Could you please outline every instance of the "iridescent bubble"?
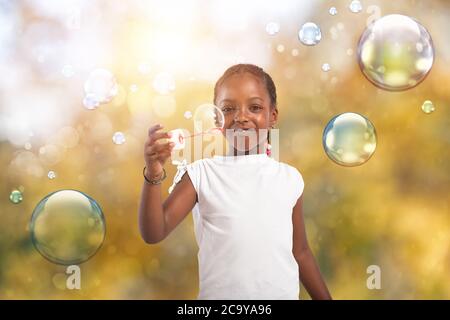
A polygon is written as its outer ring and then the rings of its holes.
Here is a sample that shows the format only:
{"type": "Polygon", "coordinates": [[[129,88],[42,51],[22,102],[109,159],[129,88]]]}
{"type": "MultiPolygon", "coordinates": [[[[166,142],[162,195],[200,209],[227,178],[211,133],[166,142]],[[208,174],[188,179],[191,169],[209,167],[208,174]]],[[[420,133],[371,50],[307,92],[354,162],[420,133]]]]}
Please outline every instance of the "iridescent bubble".
{"type": "Polygon", "coordinates": [[[278,23],[274,22],[269,22],[266,26],[266,31],[268,34],[273,36],[274,35],[278,33],[280,29],[280,25],[278,23]]]}
{"type": "Polygon", "coordinates": [[[83,104],[86,109],[90,110],[94,110],[98,108],[100,104],[95,94],[88,94],[84,97],[83,102],[83,104]]]}
{"type": "Polygon", "coordinates": [[[18,190],[14,189],[10,194],[9,198],[12,203],[17,204],[23,201],[23,197],[22,193],[18,190]]]}
{"type": "Polygon", "coordinates": [[[362,11],[362,6],[361,2],[357,0],[352,0],[349,6],[350,11],[354,13],[358,13],[362,11]]]}
{"type": "Polygon", "coordinates": [[[424,113],[429,114],[430,114],[435,111],[435,107],[431,100],[427,100],[422,104],[421,108],[424,113]]]}
{"type": "Polygon", "coordinates": [[[196,108],[193,119],[194,121],[194,128],[195,132],[200,133],[204,132],[211,133],[215,133],[223,129],[224,123],[224,115],[222,111],[218,107],[213,104],[203,104],[196,108]]]}
{"type": "Polygon", "coordinates": [[[91,95],[101,104],[110,102],[118,93],[118,86],[115,78],[113,74],[109,70],[103,69],[96,69],[90,73],[90,74],[84,85],[84,88],[86,96],[91,95]]]}
{"type": "Polygon", "coordinates": [[[125,143],[126,141],[125,135],[121,132],[116,132],[113,134],[112,141],[117,145],[121,145],[125,143]]]}
{"type": "Polygon", "coordinates": [[[170,73],[166,72],[162,72],[158,74],[154,77],[153,84],[153,88],[160,94],[169,94],[169,93],[174,91],[175,89],[175,81],[173,77],[170,73]]]}
{"type": "Polygon", "coordinates": [[[395,14],[385,16],[375,21],[366,28],[359,41],[357,54],[358,54],[359,65],[366,78],[378,87],[391,91],[398,91],[410,89],[422,82],[431,69],[434,59],[434,49],[431,37],[426,29],[414,19],[403,15],[395,14]]]}
{"type": "Polygon", "coordinates": [[[298,33],[298,37],[301,42],[306,45],[311,46],[317,45],[320,42],[321,38],[321,31],[319,27],[319,26],[314,23],[310,22],[306,22],[301,28],[298,33]]]}
{"type": "Polygon", "coordinates": [[[53,171],[49,171],[47,175],[50,180],[52,180],[56,178],[56,173],[53,171]]]}
{"type": "Polygon", "coordinates": [[[193,116],[191,111],[186,111],[184,114],[184,118],[187,119],[193,118],[191,117],[193,116]]]}
{"type": "Polygon", "coordinates": [[[331,70],[331,68],[329,64],[328,63],[324,63],[321,68],[322,68],[322,71],[327,72],[331,70]]]}
{"type": "Polygon", "coordinates": [[[336,8],[337,7],[331,7],[329,10],[329,14],[333,16],[337,14],[338,12],[336,8]]]}
{"type": "Polygon", "coordinates": [[[101,209],[95,200],[80,191],[72,190],[59,190],[44,197],[37,205],[33,211],[30,224],[30,230],[32,242],[39,253],[45,258],[54,263],[66,265],[79,264],[89,259],[96,253],[103,243],[105,236],[105,223],[103,214],[101,209]]]}
{"type": "Polygon", "coordinates": [[[138,91],[138,85],[137,84],[134,84],[130,85],[130,90],[131,92],[135,92],[138,91]]]}
{"type": "Polygon", "coordinates": [[[361,115],[349,112],[338,115],[332,118],[325,127],[323,134],[323,146],[326,153],[329,158],[336,163],[343,166],[357,166],[366,162],[372,155],[376,148],[376,132],[372,123],[367,119],[361,115]]]}

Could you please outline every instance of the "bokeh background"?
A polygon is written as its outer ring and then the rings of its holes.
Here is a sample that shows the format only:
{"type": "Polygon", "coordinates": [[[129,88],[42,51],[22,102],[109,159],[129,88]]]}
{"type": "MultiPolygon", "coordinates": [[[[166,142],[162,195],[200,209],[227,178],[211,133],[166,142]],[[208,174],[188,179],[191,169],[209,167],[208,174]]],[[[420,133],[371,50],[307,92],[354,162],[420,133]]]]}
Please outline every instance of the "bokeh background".
{"type": "MultiPolygon", "coordinates": [[[[0,180],[0,299],[195,299],[198,292],[197,248],[190,215],[160,244],[147,246],[138,234],[137,211],[142,184],[143,146],[149,125],[161,122],[169,129],[180,128],[192,129],[192,121],[183,117],[184,111],[194,111],[196,106],[212,100],[214,83],[227,67],[238,62],[257,63],[271,74],[277,86],[279,100],[280,160],[299,168],[305,180],[304,211],[309,241],[331,292],[335,299],[450,299],[450,214],[449,210],[450,126],[450,3],[445,0],[361,1],[364,10],[356,14],[347,9],[351,1],[256,1],[190,1],[22,0],[0,1],[0,180]],[[34,207],[46,195],[59,189],[77,189],[94,198],[103,209],[107,228],[105,241],[96,255],[81,265],[81,290],[66,290],[66,267],[50,263],[35,250],[30,239],[28,224],[34,207]],[[395,93],[378,89],[365,79],[357,64],[356,48],[359,37],[370,20],[391,13],[401,13],[415,18],[427,28],[433,38],[436,56],[433,68],[425,81],[413,89],[395,93]],[[378,142],[376,152],[365,165],[351,168],[339,166],[328,159],[322,147],[322,132],[329,119],[348,110],[369,117],[377,130],[378,142]],[[118,96],[94,111],[83,107],[83,84],[94,68],[106,68],[114,74],[119,85],[118,96]],[[301,25],[311,20],[321,26],[322,40],[318,45],[308,48],[299,42],[297,33],[301,25]],[[162,95],[155,90],[153,81],[161,71],[173,75],[176,86],[172,92],[162,95]],[[378,265],[381,269],[381,290],[369,290],[366,286],[368,265],[378,265]],[[115,131],[123,131],[127,140],[122,146],[113,144],[111,138],[115,131]],[[424,100],[432,100],[437,110],[428,115],[420,111],[424,100]],[[23,202],[12,204],[8,197],[14,188],[22,191],[23,202]],[[277,22],[281,29],[274,36],[265,32],[268,22],[277,22]],[[331,69],[328,73],[321,70],[322,63],[330,63],[331,69]],[[333,17],[327,12],[334,5],[339,13],[333,17]],[[56,171],[56,179],[46,177],[49,170],[56,171]]],[[[163,184],[164,198],[177,168],[169,163],[166,167],[169,177],[163,184]]],[[[308,300],[308,295],[302,286],[300,297],[308,300]]]]}

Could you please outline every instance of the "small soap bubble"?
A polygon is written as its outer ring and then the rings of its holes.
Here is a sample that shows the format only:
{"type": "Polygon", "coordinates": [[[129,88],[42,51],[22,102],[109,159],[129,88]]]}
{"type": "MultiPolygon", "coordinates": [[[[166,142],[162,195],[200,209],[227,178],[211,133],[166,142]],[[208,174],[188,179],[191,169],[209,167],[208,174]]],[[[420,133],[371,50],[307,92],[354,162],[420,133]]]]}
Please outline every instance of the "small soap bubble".
{"type": "Polygon", "coordinates": [[[53,171],[49,171],[47,176],[48,176],[49,179],[52,180],[56,178],[56,173],[53,171]]]}
{"type": "Polygon", "coordinates": [[[298,33],[298,37],[301,42],[305,45],[312,46],[316,45],[320,42],[321,38],[321,31],[319,27],[319,26],[314,23],[310,22],[306,22],[301,28],[298,33]]]}
{"type": "Polygon", "coordinates": [[[274,22],[269,22],[266,26],[266,31],[268,34],[273,36],[274,35],[278,33],[280,29],[280,25],[278,23],[274,22]]]}
{"type": "Polygon", "coordinates": [[[421,108],[424,113],[429,114],[430,114],[435,111],[435,107],[432,101],[428,100],[427,100],[422,104],[421,108]]]}
{"type": "Polygon", "coordinates": [[[121,145],[125,143],[126,141],[125,135],[121,132],[116,132],[113,134],[112,141],[117,145],[121,145]]]}
{"type": "Polygon", "coordinates": [[[97,98],[95,94],[87,94],[83,99],[83,104],[85,108],[89,110],[93,110],[97,109],[100,105],[100,103],[97,98]]]}
{"type": "Polygon", "coordinates": [[[322,71],[327,72],[331,70],[331,68],[329,64],[328,63],[324,63],[322,66],[322,71]]]}
{"type": "Polygon", "coordinates": [[[337,14],[338,12],[336,8],[337,7],[331,7],[329,10],[329,14],[333,16],[337,14]]]}
{"type": "Polygon", "coordinates": [[[21,192],[19,190],[15,189],[10,194],[9,198],[12,203],[17,204],[23,201],[23,196],[21,192]]]}
{"type": "Polygon", "coordinates": [[[349,6],[350,11],[354,13],[358,13],[362,11],[362,5],[360,1],[358,0],[352,0],[349,6]]]}
{"type": "Polygon", "coordinates": [[[193,116],[191,111],[186,111],[184,114],[184,118],[187,119],[191,119],[192,117],[193,116]]]}

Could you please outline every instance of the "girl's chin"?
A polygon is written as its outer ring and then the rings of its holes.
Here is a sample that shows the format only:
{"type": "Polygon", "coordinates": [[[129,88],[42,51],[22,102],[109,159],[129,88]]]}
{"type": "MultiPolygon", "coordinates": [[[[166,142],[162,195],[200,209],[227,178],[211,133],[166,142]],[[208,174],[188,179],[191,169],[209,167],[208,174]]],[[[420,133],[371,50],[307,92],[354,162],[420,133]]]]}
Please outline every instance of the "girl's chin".
{"type": "Polygon", "coordinates": [[[233,142],[229,144],[231,148],[239,152],[249,152],[256,153],[264,151],[262,150],[258,150],[263,148],[263,143],[258,144],[256,141],[252,141],[247,137],[242,138],[244,139],[239,139],[239,140],[235,138],[233,142]]]}

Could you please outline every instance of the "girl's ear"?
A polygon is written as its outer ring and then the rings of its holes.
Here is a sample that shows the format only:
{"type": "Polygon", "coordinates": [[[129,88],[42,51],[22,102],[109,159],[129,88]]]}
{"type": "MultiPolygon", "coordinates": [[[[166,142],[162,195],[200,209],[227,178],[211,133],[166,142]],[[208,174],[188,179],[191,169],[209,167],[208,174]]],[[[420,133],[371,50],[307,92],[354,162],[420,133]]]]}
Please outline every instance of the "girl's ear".
{"type": "Polygon", "coordinates": [[[278,118],[278,110],[276,106],[275,107],[271,107],[270,113],[269,124],[272,128],[277,122],[278,118]]]}

